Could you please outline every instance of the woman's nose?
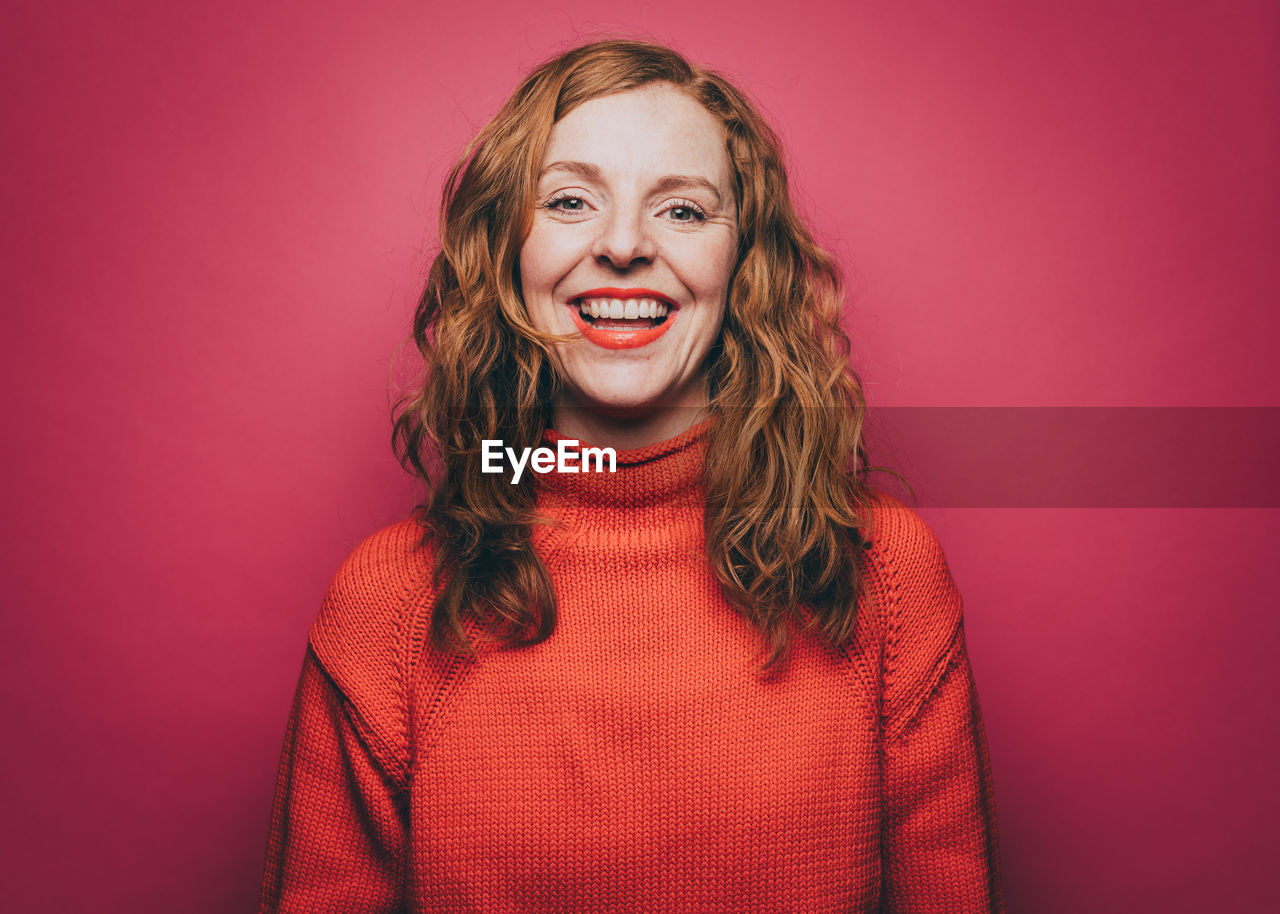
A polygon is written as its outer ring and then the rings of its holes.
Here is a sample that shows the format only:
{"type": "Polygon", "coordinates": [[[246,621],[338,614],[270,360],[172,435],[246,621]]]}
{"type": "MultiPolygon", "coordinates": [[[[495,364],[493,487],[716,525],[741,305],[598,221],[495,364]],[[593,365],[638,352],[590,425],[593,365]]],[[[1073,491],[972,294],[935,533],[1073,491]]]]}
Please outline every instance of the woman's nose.
{"type": "Polygon", "coordinates": [[[651,262],[657,249],[651,234],[652,228],[650,221],[644,214],[615,210],[600,222],[600,231],[595,240],[593,254],[600,261],[620,270],[628,268],[637,263],[651,262]]]}

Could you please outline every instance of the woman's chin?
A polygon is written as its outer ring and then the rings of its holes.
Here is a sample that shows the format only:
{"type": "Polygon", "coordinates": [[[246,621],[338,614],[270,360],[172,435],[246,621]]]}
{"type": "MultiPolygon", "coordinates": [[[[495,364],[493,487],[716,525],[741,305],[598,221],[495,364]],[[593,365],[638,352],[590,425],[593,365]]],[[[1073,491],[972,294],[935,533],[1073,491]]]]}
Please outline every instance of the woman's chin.
{"type": "Polygon", "coordinates": [[[660,397],[623,396],[583,399],[576,398],[565,403],[564,408],[578,414],[596,414],[616,420],[632,419],[642,421],[652,414],[674,408],[673,404],[660,397]]]}
{"type": "Polygon", "coordinates": [[[654,391],[648,397],[635,390],[614,396],[564,397],[556,409],[553,424],[558,431],[571,437],[578,437],[594,444],[615,444],[621,447],[636,447],[674,436],[691,426],[705,415],[705,405],[682,398],[671,397],[669,391],[654,391]]]}

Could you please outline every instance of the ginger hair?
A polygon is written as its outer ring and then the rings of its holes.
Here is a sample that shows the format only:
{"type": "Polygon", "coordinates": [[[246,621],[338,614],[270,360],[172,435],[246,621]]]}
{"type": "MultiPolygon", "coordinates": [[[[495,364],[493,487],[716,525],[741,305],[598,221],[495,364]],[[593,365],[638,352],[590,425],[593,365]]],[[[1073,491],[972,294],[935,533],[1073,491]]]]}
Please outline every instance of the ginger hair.
{"type": "Polygon", "coordinates": [[[868,503],[862,430],[865,407],[859,379],[849,364],[849,340],[838,324],[843,294],[837,265],[817,244],[791,199],[780,140],[745,94],[723,77],[660,45],[614,38],[577,47],[535,68],[467,147],[446,180],[441,207],[439,242],[413,321],[412,337],[425,363],[423,381],[396,404],[392,444],[403,466],[426,483],[430,495],[418,509],[425,537],[435,548],[438,591],[429,628],[433,644],[447,650],[470,650],[466,620],[509,646],[535,645],[551,636],[556,623],[556,601],[549,573],[531,543],[538,483],[533,473],[514,486],[501,475],[476,473],[482,440],[499,438],[516,448],[537,447],[548,428],[557,387],[551,338],[533,328],[520,294],[518,254],[531,225],[538,171],[553,124],[588,99],[651,83],[668,83],[700,103],[724,125],[739,214],[739,246],[722,329],[708,360],[709,428],[704,474],[706,539],[710,564],[729,603],[762,633],[766,670],[787,656],[791,621],[816,629],[837,649],[853,636],[858,592],[862,518],[868,503]]]}

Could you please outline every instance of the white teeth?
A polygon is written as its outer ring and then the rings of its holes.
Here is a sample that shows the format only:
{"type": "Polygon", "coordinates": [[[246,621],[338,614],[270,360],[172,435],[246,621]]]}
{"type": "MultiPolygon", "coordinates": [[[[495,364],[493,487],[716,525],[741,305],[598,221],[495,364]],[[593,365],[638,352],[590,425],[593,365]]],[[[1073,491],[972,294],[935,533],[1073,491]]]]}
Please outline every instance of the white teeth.
{"type": "Polygon", "coordinates": [[[654,319],[665,317],[669,311],[669,306],[664,302],[648,298],[626,299],[578,299],[577,303],[580,313],[584,316],[617,320],[654,319]]]}

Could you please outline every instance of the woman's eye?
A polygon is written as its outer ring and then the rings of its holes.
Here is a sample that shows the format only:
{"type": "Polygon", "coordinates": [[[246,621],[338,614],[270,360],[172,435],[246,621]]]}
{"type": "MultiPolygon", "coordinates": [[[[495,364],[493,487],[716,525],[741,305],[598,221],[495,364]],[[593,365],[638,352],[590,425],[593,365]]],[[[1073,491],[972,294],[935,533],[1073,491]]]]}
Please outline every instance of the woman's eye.
{"type": "Polygon", "coordinates": [[[705,213],[699,208],[691,204],[680,203],[668,208],[665,212],[673,221],[686,223],[702,221],[706,218],[705,213]]]}
{"type": "Polygon", "coordinates": [[[586,202],[581,198],[569,196],[554,198],[545,204],[548,209],[557,210],[564,212],[581,212],[585,210],[586,202]]]}
{"type": "MultiPolygon", "coordinates": [[[[706,215],[697,205],[690,203],[677,203],[664,210],[659,214],[668,216],[672,221],[687,223],[699,222],[705,220],[706,215]]],[[[589,205],[585,199],[577,196],[561,196],[553,198],[542,205],[548,210],[566,213],[582,213],[586,211],[589,205]]]]}

